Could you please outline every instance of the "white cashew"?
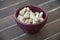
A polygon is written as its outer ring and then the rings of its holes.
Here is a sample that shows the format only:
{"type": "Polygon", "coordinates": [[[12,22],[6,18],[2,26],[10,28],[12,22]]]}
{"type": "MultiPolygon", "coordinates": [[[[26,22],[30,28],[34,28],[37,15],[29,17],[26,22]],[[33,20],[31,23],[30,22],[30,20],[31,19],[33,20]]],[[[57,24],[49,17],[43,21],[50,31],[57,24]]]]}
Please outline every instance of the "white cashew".
{"type": "Polygon", "coordinates": [[[25,23],[30,24],[31,24],[33,20],[31,19],[27,19],[26,18],[25,23]]]}
{"type": "Polygon", "coordinates": [[[19,15],[18,15],[17,19],[23,18],[23,16],[19,15]]]}
{"type": "Polygon", "coordinates": [[[27,11],[30,12],[30,11],[29,7],[26,7],[27,11]]]}
{"type": "Polygon", "coordinates": [[[41,23],[43,21],[45,20],[42,18],[39,19],[41,23]]]}
{"type": "Polygon", "coordinates": [[[39,18],[39,12],[35,12],[36,16],[36,18],[39,18]]]}
{"type": "Polygon", "coordinates": [[[39,18],[43,18],[43,12],[40,12],[39,17],[39,18]]]}
{"type": "Polygon", "coordinates": [[[32,20],[35,16],[35,15],[31,10],[30,13],[30,18],[32,18],[32,20]]]}
{"type": "Polygon", "coordinates": [[[23,16],[25,14],[26,10],[26,8],[23,8],[23,9],[19,11],[19,14],[23,16]]]}
{"type": "Polygon", "coordinates": [[[26,19],[22,16],[20,15],[16,18],[22,22],[26,21],[24,20],[26,19]]]}
{"type": "Polygon", "coordinates": [[[30,12],[27,11],[24,15],[24,18],[29,18],[30,16],[30,12]]]}

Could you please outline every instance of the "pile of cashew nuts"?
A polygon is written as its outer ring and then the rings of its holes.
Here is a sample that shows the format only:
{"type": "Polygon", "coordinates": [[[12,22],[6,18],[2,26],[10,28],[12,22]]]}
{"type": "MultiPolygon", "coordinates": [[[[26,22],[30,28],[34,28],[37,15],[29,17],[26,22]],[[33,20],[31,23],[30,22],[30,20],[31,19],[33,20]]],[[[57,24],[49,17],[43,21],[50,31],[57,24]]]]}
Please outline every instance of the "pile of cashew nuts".
{"type": "Polygon", "coordinates": [[[43,12],[32,12],[32,9],[31,11],[29,7],[25,7],[19,11],[19,15],[18,15],[17,19],[23,23],[30,24],[34,24],[44,21],[43,14],[43,12]]]}

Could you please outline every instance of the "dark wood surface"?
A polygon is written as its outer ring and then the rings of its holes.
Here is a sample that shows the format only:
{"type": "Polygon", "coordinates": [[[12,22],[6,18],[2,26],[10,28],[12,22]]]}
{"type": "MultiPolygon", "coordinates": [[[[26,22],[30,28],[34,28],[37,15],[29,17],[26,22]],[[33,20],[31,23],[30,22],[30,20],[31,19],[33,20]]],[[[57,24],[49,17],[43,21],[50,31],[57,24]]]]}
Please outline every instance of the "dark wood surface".
{"type": "Polygon", "coordinates": [[[41,1],[41,0],[29,0],[25,2],[23,2],[16,5],[13,5],[13,6],[9,7],[8,6],[12,5],[11,5],[22,1],[25,1],[25,0],[7,0],[3,2],[0,2],[0,5],[2,5],[0,6],[0,40],[12,40],[13,39],[14,40],[14,39],[16,40],[44,40],[46,38],[58,32],[60,32],[60,1],[57,0],[55,1],[55,0],[52,1],[51,0],[43,0],[41,1]],[[48,14],[48,19],[46,25],[43,27],[42,30],[41,29],[40,32],[34,35],[28,35],[27,34],[21,37],[19,37],[21,35],[24,34],[23,30],[19,28],[15,21],[14,21],[14,18],[13,18],[14,13],[17,9],[20,8],[21,6],[27,5],[27,4],[32,4],[32,5],[35,5],[44,8],[47,11],[47,14],[48,14]],[[8,8],[5,8],[5,7],[8,7],[8,8]],[[5,9],[3,9],[4,7],[5,9]],[[53,10],[52,12],[51,10],[53,10]],[[51,11],[50,13],[49,11],[51,11]],[[43,5],[43,4],[45,4],[43,5]],[[56,21],[56,20],[58,20],[56,21]],[[50,2],[50,3],[49,3],[50,2]],[[55,22],[54,22],[55,21],[55,22]],[[51,22],[52,22],[52,23],[51,22]],[[18,38],[17,38],[18,37],[18,38]],[[16,39],[15,39],[16,38],[16,39]]]}

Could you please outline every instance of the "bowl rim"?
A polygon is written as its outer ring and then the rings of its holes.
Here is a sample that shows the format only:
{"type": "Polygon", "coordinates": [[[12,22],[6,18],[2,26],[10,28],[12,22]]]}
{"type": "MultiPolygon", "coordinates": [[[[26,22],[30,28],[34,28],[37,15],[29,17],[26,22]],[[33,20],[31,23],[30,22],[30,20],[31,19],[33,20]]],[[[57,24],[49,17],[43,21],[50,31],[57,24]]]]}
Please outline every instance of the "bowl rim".
{"type": "Polygon", "coordinates": [[[14,17],[15,21],[16,21],[21,24],[26,25],[37,25],[42,23],[47,20],[48,16],[47,17],[47,12],[41,7],[39,7],[35,5],[27,5],[25,6],[24,6],[16,10],[15,14],[14,12],[14,17]],[[15,17],[17,16],[15,16],[20,9],[26,7],[27,6],[31,6],[40,8],[42,11],[43,12],[44,12],[46,16],[45,15],[44,21],[34,24],[29,24],[23,23],[19,20],[15,17]]]}

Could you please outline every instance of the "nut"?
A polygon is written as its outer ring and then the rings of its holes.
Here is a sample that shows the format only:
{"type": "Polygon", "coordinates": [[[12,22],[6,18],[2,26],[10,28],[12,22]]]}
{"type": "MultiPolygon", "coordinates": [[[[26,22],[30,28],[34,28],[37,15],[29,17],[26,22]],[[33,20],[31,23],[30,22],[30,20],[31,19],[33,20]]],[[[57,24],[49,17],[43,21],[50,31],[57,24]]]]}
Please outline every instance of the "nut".
{"type": "Polygon", "coordinates": [[[32,20],[35,16],[35,15],[31,10],[30,13],[30,18],[32,18],[32,20]]]}
{"type": "Polygon", "coordinates": [[[24,15],[24,18],[29,18],[30,16],[30,12],[27,11],[24,15]]]}
{"type": "Polygon", "coordinates": [[[43,18],[43,12],[40,12],[39,17],[39,18],[43,18]]]}
{"type": "Polygon", "coordinates": [[[22,16],[20,14],[17,18],[19,21],[24,22],[25,20],[26,19],[22,16]]]}
{"type": "Polygon", "coordinates": [[[26,19],[25,22],[26,24],[30,24],[34,21],[31,19],[26,19]]]}
{"type": "Polygon", "coordinates": [[[27,11],[30,12],[30,8],[28,7],[26,7],[27,11]]]}
{"type": "Polygon", "coordinates": [[[27,9],[25,8],[23,8],[23,9],[19,11],[19,14],[23,16],[25,13],[27,9]]]}
{"type": "Polygon", "coordinates": [[[36,18],[39,18],[39,12],[35,12],[36,16],[36,18]]]}
{"type": "Polygon", "coordinates": [[[28,8],[30,7],[26,7],[22,9],[19,13],[21,15],[18,15],[17,19],[24,23],[29,24],[34,24],[39,22],[37,21],[41,22],[44,21],[43,14],[43,12],[39,12],[41,13],[37,12],[33,13],[35,12],[31,12],[33,11],[28,8]]]}

